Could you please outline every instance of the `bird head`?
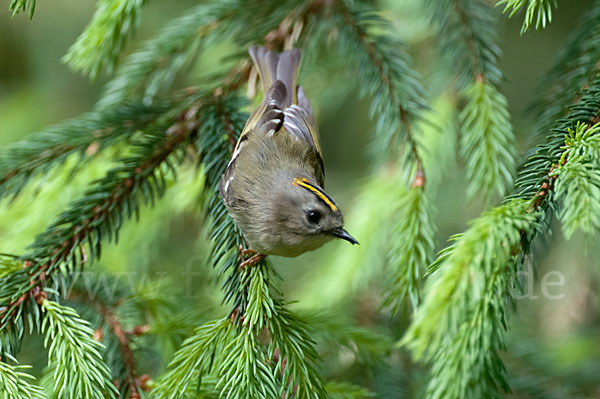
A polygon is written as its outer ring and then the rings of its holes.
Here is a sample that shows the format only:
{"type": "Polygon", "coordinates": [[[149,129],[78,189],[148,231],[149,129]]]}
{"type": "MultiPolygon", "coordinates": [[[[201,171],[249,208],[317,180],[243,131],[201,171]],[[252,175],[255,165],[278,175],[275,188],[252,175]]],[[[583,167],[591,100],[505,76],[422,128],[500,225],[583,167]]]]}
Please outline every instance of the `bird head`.
{"type": "MultiPolygon", "coordinates": [[[[283,235],[281,239],[291,248],[300,253],[315,249],[334,238],[339,238],[354,244],[358,244],[357,240],[350,235],[343,227],[343,214],[332,198],[317,184],[306,178],[293,178],[287,186],[279,187],[280,194],[277,199],[277,218],[273,222],[281,225],[276,229],[283,235]]],[[[295,252],[289,256],[296,256],[295,252]]]]}

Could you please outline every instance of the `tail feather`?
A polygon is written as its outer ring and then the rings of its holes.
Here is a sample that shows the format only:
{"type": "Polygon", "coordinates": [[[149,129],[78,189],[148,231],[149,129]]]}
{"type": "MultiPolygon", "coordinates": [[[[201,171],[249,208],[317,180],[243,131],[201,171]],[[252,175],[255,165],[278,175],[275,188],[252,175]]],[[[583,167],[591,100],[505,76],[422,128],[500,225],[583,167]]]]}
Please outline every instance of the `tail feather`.
{"type": "Polygon", "coordinates": [[[285,107],[297,103],[297,78],[301,57],[301,52],[297,49],[289,50],[279,54],[261,47],[251,46],[249,50],[250,55],[254,63],[258,70],[262,83],[264,93],[267,93],[273,84],[278,80],[284,83],[286,90],[285,107]]]}

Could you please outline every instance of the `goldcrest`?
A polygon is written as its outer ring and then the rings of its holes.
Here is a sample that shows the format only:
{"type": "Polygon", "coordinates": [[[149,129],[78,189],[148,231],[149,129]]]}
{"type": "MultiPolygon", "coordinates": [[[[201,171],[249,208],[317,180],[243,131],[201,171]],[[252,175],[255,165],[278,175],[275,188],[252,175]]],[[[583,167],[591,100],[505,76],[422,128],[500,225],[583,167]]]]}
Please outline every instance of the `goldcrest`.
{"type": "Polygon", "coordinates": [[[324,169],[318,130],[312,108],[297,80],[301,54],[297,48],[279,54],[261,47],[250,47],[249,52],[260,77],[265,97],[251,115],[241,134],[229,163],[220,180],[220,193],[230,214],[241,231],[250,248],[262,256],[271,255],[294,257],[317,248],[334,238],[341,238],[353,244],[359,244],[343,227],[343,215],[338,205],[324,190],[324,169]]]}

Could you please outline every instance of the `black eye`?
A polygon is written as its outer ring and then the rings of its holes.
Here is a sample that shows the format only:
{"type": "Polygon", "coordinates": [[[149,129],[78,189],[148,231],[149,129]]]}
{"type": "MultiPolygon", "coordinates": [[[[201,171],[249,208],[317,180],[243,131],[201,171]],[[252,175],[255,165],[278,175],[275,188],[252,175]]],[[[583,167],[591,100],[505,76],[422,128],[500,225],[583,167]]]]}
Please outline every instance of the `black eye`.
{"type": "Polygon", "coordinates": [[[312,224],[318,224],[320,221],[322,216],[320,212],[315,210],[312,210],[307,212],[307,220],[312,224]]]}

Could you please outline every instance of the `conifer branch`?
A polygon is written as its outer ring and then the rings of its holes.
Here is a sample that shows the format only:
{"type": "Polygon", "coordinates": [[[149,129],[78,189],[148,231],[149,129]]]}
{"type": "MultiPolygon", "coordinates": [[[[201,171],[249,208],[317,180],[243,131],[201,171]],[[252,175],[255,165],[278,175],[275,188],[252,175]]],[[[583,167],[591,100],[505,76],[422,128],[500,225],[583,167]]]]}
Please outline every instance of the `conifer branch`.
{"type": "MultiPolygon", "coordinates": [[[[193,63],[203,49],[216,41],[232,37],[242,48],[265,39],[267,47],[275,47],[291,37],[290,26],[286,25],[287,29],[279,30],[278,25],[283,20],[290,22],[306,20],[308,16],[320,9],[322,0],[316,0],[306,5],[296,0],[280,1],[265,1],[258,3],[250,3],[238,0],[229,0],[211,4],[201,4],[191,9],[183,16],[168,23],[157,36],[149,40],[120,67],[115,78],[107,84],[103,96],[96,105],[101,108],[129,99],[143,99],[144,103],[151,103],[159,93],[170,85],[178,73],[193,63]]],[[[251,67],[244,53],[234,55],[244,64],[234,69],[229,81],[218,86],[222,88],[231,85],[237,88],[244,83],[251,67]]]]}
{"type": "Polygon", "coordinates": [[[126,62],[119,67],[115,77],[105,86],[103,94],[97,104],[98,108],[109,107],[126,99],[143,99],[144,103],[152,103],[156,95],[170,84],[178,73],[194,61],[201,47],[213,42],[220,37],[217,30],[222,9],[228,9],[225,5],[211,5],[201,4],[187,11],[185,15],[170,22],[153,38],[149,40],[138,50],[128,57],[126,62]]]}
{"type": "Polygon", "coordinates": [[[471,84],[479,78],[497,85],[502,77],[502,73],[496,64],[501,51],[495,43],[497,35],[493,13],[493,9],[483,1],[479,0],[427,0],[427,5],[430,15],[430,20],[435,29],[441,55],[447,58],[456,75],[458,88],[461,89],[471,84]]]}
{"type": "Polygon", "coordinates": [[[397,314],[409,301],[414,311],[419,304],[423,270],[431,263],[435,251],[432,211],[433,207],[425,191],[421,187],[409,189],[399,200],[397,222],[393,234],[398,237],[404,237],[400,240],[394,240],[389,249],[387,259],[388,267],[392,268],[391,273],[393,280],[389,286],[384,305],[391,307],[392,313],[397,314]]]}
{"type": "MultiPolygon", "coordinates": [[[[503,330],[507,328],[507,305],[511,291],[518,282],[511,282],[529,254],[532,241],[540,231],[549,212],[558,208],[554,182],[561,165],[570,158],[569,145],[578,142],[567,135],[569,129],[580,123],[597,124],[600,120],[600,79],[596,78],[593,84],[583,92],[579,103],[571,107],[568,117],[558,123],[547,143],[540,145],[537,152],[524,167],[517,182],[518,192],[512,195],[500,206],[476,219],[465,233],[454,237],[455,244],[443,251],[433,265],[426,289],[427,295],[422,306],[418,310],[403,342],[412,350],[416,357],[431,361],[435,359],[428,390],[428,398],[459,397],[463,398],[498,397],[498,388],[509,389],[505,377],[506,372],[498,353],[504,347],[503,330]]],[[[587,142],[586,151],[597,151],[590,141],[596,142],[597,128],[588,135],[584,135],[580,124],[580,134],[587,142]]]]}
{"type": "MultiPolygon", "coordinates": [[[[45,399],[46,397],[42,389],[37,386],[29,382],[35,378],[26,372],[26,370],[30,369],[30,366],[17,365],[14,366],[9,364],[4,361],[0,361],[0,397],[10,399],[45,399]]],[[[10,361],[17,363],[15,359],[9,356],[10,361]]]]}
{"type": "Polygon", "coordinates": [[[578,101],[581,91],[588,87],[593,81],[600,68],[600,46],[596,45],[600,42],[600,3],[596,2],[592,8],[582,16],[575,31],[571,34],[552,66],[546,74],[538,89],[539,95],[531,108],[536,114],[537,133],[534,138],[539,141],[546,137],[556,120],[566,116],[570,106],[578,101]],[[573,92],[573,88],[579,89],[573,92]],[[572,94],[565,96],[567,92],[572,94]]]}
{"type": "Polygon", "coordinates": [[[124,220],[138,214],[139,201],[143,199],[146,204],[153,203],[156,198],[162,196],[166,188],[165,177],[167,173],[174,173],[173,161],[182,147],[198,129],[197,115],[200,105],[196,104],[181,114],[181,119],[168,126],[160,125],[152,131],[145,131],[146,135],[134,145],[134,155],[121,159],[121,165],[111,170],[65,212],[44,232],[39,235],[31,246],[31,252],[23,257],[25,268],[4,278],[5,284],[0,285],[0,301],[2,305],[0,325],[5,328],[21,316],[24,303],[48,283],[64,288],[66,284],[63,279],[70,275],[89,260],[99,259],[101,252],[101,242],[106,239],[110,241],[118,239],[118,232],[124,220]],[[57,269],[61,272],[61,277],[53,275],[57,269]],[[83,248],[87,245],[90,254],[83,248]]]}
{"type": "MultiPolygon", "coordinates": [[[[309,335],[310,328],[308,324],[298,316],[291,312],[281,305],[276,309],[278,317],[274,317],[268,327],[270,334],[270,340],[267,353],[277,355],[272,359],[276,362],[275,369],[279,376],[281,385],[280,396],[288,398],[292,397],[310,399],[320,399],[326,397],[324,386],[316,365],[319,360],[318,354],[315,347],[315,343],[309,335]]],[[[276,297],[276,301],[282,301],[276,297]]]]}
{"type": "Polygon", "coordinates": [[[139,25],[141,10],[147,0],[98,0],[96,11],[90,23],[69,50],[67,54],[63,57],[63,61],[69,64],[74,70],[83,72],[93,80],[104,70],[110,75],[115,65],[128,37],[139,25]]]}
{"type": "Polygon", "coordinates": [[[169,109],[167,103],[148,106],[129,104],[124,104],[98,112],[87,113],[78,118],[65,121],[33,134],[28,138],[10,145],[0,152],[0,198],[11,194],[16,196],[33,177],[39,176],[47,173],[54,167],[64,162],[69,156],[78,154],[84,159],[97,155],[110,146],[126,140],[131,140],[134,133],[152,123],[169,109]]]}
{"type": "MultiPolygon", "coordinates": [[[[81,301],[89,302],[98,311],[102,318],[105,325],[109,327],[111,332],[117,340],[123,365],[126,371],[125,381],[129,396],[133,399],[139,398],[141,393],[136,373],[136,364],[133,351],[131,347],[128,335],[132,335],[123,329],[122,325],[114,313],[107,304],[99,300],[90,298],[87,294],[75,295],[81,301]]],[[[122,386],[115,384],[118,390],[122,390],[122,386]]],[[[70,298],[73,298],[73,290],[71,292],[70,298]]]]}
{"type": "Polygon", "coordinates": [[[186,341],[175,357],[155,393],[158,398],[174,397],[181,398],[193,380],[213,373],[219,379],[216,387],[225,397],[247,397],[268,399],[278,397],[313,398],[325,398],[325,392],[314,365],[318,356],[308,335],[307,326],[302,320],[285,309],[280,299],[272,295],[271,270],[264,263],[241,271],[243,286],[239,288],[248,294],[248,308],[245,314],[206,324],[198,330],[196,335],[186,341]],[[267,333],[267,344],[260,336],[267,333]]]}
{"type": "Polygon", "coordinates": [[[456,72],[456,85],[462,98],[466,103],[460,115],[462,132],[461,145],[461,153],[467,164],[467,174],[469,178],[468,192],[471,197],[478,192],[482,193],[486,201],[496,192],[503,195],[511,183],[515,164],[516,144],[505,97],[496,89],[502,78],[502,74],[496,63],[501,50],[495,45],[496,31],[492,8],[482,0],[445,0],[439,1],[429,0],[428,5],[431,15],[431,20],[436,29],[442,55],[446,56],[456,72]]]}
{"type": "Polygon", "coordinates": [[[531,207],[536,210],[540,208],[544,211],[551,207],[554,196],[555,170],[558,166],[569,157],[565,150],[569,130],[576,131],[578,123],[583,123],[589,127],[597,124],[600,120],[600,81],[598,72],[589,87],[581,91],[578,103],[571,106],[566,117],[557,121],[555,126],[548,137],[547,142],[538,146],[535,153],[523,167],[516,182],[517,192],[510,196],[516,198],[535,199],[531,207]]]}
{"type": "Polygon", "coordinates": [[[443,251],[431,267],[431,275],[427,282],[427,295],[422,306],[418,308],[413,321],[403,341],[413,352],[416,358],[432,361],[433,367],[428,389],[428,399],[497,397],[497,387],[508,388],[504,375],[504,368],[497,352],[505,346],[501,332],[506,326],[507,305],[506,300],[514,273],[519,264],[519,254],[522,234],[529,234],[535,231],[538,214],[528,213],[529,203],[523,200],[514,200],[485,213],[479,218],[472,222],[470,229],[463,234],[453,237],[454,244],[443,251]]]}
{"type": "Polygon", "coordinates": [[[29,18],[32,19],[35,11],[36,0],[12,0],[9,6],[9,10],[12,12],[13,16],[21,12],[27,12],[29,9],[29,18]]]}
{"type": "Polygon", "coordinates": [[[358,80],[360,82],[362,95],[370,94],[373,98],[370,111],[371,116],[378,115],[376,130],[382,141],[382,147],[387,148],[392,144],[398,144],[403,137],[408,141],[411,157],[415,162],[415,169],[421,173],[421,185],[426,183],[420,153],[419,144],[415,135],[414,126],[419,114],[426,106],[422,87],[417,73],[409,65],[409,60],[400,42],[389,33],[392,28],[389,23],[371,10],[343,0],[336,0],[332,6],[338,15],[337,24],[339,31],[338,41],[342,53],[355,56],[359,75],[358,80]]]}
{"type": "Polygon", "coordinates": [[[199,380],[212,371],[217,363],[216,357],[225,355],[223,350],[227,342],[233,338],[233,324],[227,318],[207,323],[197,329],[195,334],[186,340],[170,362],[168,372],[162,376],[156,389],[151,392],[156,399],[181,399],[195,383],[202,384],[199,380]]]}
{"type": "Polygon", "coordinates": [[[552,7],[557,8],[557,0],[500,0],[495,4],[498,6],[504,6],[503,13],[509,12],[509,19],[527,4],[526,9],[525,16],[521,31],[522,35],[532,26],[535,20],[535,29],[539,30],[545,28],[547,24],[550,24],[552,20],[552,7]]]}
{"type": "Polygon", "coordinates": [[[468,196],[473,197],[477,192],[481,192],[487,202],[493,193],[504,194],[505,189],[512,183],[512,176],[515,165],[515,159],[516,147],[505,97],[497,91],[496,87],[487,82],[477,81],[462,92],[463,97],[468,100],[459,117],[462,126],[461,149],[461,154],[467,162],[467,177],[471,183],[468,188],[468,196]]]}
{"type": "Polygon", "coordinates": [[[104,399],[107,395],[114,397],[116,390],[112,383],[110,371],[102,359],[101,354],[103,346],[92,338],[93,332],[87,321],[81,319],[74,309],[67,307],[46,299],[41,299],[40,304],[45,314],[42,325],[42,331],[46,334],[44,342],[45,347],[49,348],[49,365],[54,372],[54,391],[60,396],[79,398],[104,399]]]}
{"type": "MultiPolygon", "coordinates": [[[[403,49],[403,45],[390,33],[393,29],[388,22],[366,7],[340,0],[333,3],[333,8],[337,15],[338,42],[342,53],[355,55],[362,95],[368,94],[373,97],[370,112],[372,118],[377,114],[376,130],[383,147],[387,149],[398,145],[402,139],[407,140],[408,154],[408,175],[412,177],[411,188],[404,194],[408,198],[416,198],[420,201],[425,199],[426,172],[423,166],[421,154],[422,146],[419,142],[418,132],[416,126],[420,114],[427,106],[418,74],[410,67],[410,61],[403,49]]],[[[411,273],[409,288],[412,294],[411,299],[418,302],[418,287],[420,283],[421,273],[431,259],[433,251],[432,236],[434,229],[432,219],[423,216],[431,213],[431,206],[426,202],[422,202],[418,205],[422,210],[421,217],[414,221],[413,227],[417,233],[413,240],[407,240],[402,248],[394,248],[390,250],[388,258],[395,267],[392,271],[396,283],[405,282],[407,268],[402,253],[421,254],[408,267],[411,273]]],[[[406,298],[400,285],[394,283],[385,302],[395,307],[406,298]]],[[[399,230],[405,227],[400,220],[399,230]]]]}
{"type": "Polygon", "coordinates": [[[563,203],[560,214],[564,232],[568,240],[578,228],[591,235],[600,231],[600,134],[600,124],[590,127],[583,123],[578,123],[574,130],[570,129],[566,138],[562,160],[557,168],[553,171],[552,178],[557,177],[555,187],[557,199],[563,203]]]}
{"type": "Polygon", "coordinates": [[[263,351],[257,335],[253,332],[245,334],[241,332],[232,339],[224,349],[228,352],[228,356],[220,362],[218,372],[221,376],[216,386],[223,397],[240,398],[245,397],[261,399],[284,397],[279,395],[276,373],[269,364],[268,354],[263,351]]]}

